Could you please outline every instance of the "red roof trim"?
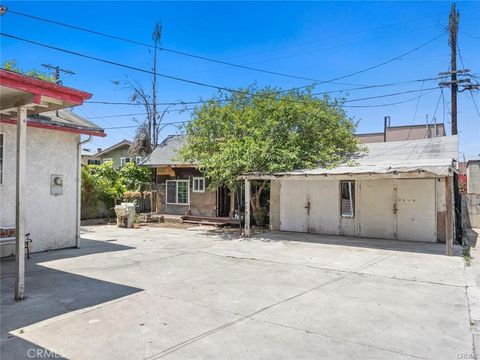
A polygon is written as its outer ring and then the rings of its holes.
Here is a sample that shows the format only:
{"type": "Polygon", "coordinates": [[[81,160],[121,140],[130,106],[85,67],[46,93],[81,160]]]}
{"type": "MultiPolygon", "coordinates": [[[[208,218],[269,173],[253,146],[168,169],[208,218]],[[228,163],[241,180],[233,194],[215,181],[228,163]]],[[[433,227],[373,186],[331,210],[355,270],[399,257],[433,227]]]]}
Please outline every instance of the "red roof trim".
{"type": "MultiPolygon", "coordinates": [[[[85,129],[81,129],[62,126],[52,124],[48,124],[33,122],[27,120],[27,126],[29,127],[46,129],[65,132],[79,134],[97,136],[101,137],[105,137],[107,135],[102,131],[98,131],[85,129]]],[[[1,123],[16,125],[16,120],[10,119],[1,119],[0,122],[1,123]]]]}
{"type": "Polygon", "coordinates": [[[46,81],[38,79],[2,69],[0,69],[0,84],[4,86],[39,95],[47,96],[69,102],[78,105],[82,104],[84,100],[91,99],[92,94],[46,81]]]}

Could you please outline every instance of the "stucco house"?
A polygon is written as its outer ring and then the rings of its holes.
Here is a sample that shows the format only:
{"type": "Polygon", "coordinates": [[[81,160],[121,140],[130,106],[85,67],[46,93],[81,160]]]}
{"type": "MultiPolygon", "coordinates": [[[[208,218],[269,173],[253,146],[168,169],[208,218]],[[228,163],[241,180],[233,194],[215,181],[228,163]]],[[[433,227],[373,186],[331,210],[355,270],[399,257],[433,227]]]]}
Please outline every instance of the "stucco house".
{"type": "Polygon", "coordinates": [[[16,254],[15,299],[22,299],[24,295],[25,280],[24,265],[24,239],[26,233],[31,233],[33,251],[39,251],[80,246],[80,170],[82,142],[81,135],[96,136],[105,136],[103,129],[69,111],[60,110],[82,104],[91,94],[50,82],[1,69],[0,74],[0,197],[1,255],[16,254]]]}
{"type": "MultiPolygon", "coordinates": [[[[274,230],[340,235],[373,238],[431,242],[447,242],[447,253],[452,248],[455,235],[455,225],[454,188],[453,184],[458,156],[458,136],[442,136],[434,138],[407,141],[372,143],[368,144],[368,151],[357,156],[344,163],[332,168],[319,168],[274,174],[248,174],[244,176],[246,180],[245,191],[247,204],[250,196],[250,181],[256,179],[271,180],[270,203],[270,228],[274,230]]],[[[248,235],[250,229],[249,217],[246,213],[245,230],[248,235]]]]}
{"type": "Polygon", "coordinates": [[[227,187],[210,188],[209,180],[198,168],[197,164],[187,163],[180,160],[179,152],[186,143],[187,139],[186,135],[170,135],[139,165],[154,168],[154,176],[157,189],[157,212],[162,214],[183,215],[190,216],[190,221],[196,217],[213,218],[234,218],[236,210],[241,202],[238,193],[231,192],[227,187]]]}
{"type": "Polygon", "coordinates": [[[133,157],[129,152],[130,147],[132,143],[128,139],[123,139],[123,140],[105,149],[98,149],[98,152],[92,157],[93,163],[97,164],[112,160],[113,166],[115,169],[119,169],[127,163],[132,162],[139,163],[144,160],[144,155],[138,156],[133,157]]]}

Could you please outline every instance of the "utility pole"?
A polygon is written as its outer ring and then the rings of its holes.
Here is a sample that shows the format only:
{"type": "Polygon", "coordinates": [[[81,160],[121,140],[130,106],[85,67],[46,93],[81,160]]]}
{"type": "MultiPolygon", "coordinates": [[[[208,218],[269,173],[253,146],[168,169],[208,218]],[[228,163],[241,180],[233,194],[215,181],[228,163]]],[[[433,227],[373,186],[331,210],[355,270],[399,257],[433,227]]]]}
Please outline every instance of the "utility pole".
{"type": "Polygon", "coordinates": [[[60,79],[60,72],[70,75],[74,75],[76,74],[72,71],[67,69],[63,69],[58,66],[54,66],[49,64],[43,64],[41,65],[51,70],[54,70],[55,82],[58,84],[62,84],[62,82],[60,79]]]}
{"type": "Polygon", "coordinates": [[[458,135],[457,120],[457,93],[458,89],[457,76],[457,66],[456,62],[457,46],[457,39],[459,19],[460,14],[456,9],[455,3],[453,3],[451,7],[451,11],[449,17],[449,44],[451,48],[451,117],[452,135],[458,135]]]}

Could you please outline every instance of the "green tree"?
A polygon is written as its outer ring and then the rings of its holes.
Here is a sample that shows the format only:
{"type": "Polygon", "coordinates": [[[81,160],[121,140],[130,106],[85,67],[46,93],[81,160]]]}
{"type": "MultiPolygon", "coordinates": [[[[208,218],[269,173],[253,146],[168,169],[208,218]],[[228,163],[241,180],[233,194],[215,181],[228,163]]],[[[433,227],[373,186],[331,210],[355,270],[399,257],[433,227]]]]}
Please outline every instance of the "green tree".
{"type": "MultiPolygon", "coordinates": [[[[253,172],[270,173],[289,171],[300,168],[310,168],[318,166],[331,166],[343,160],[360,149],[354,135],[356,125],[346,114],[341,107],[341,103],[326,98],[320,99],[314,97],[309,89],[279,92],[279,89],[249,87],[233,94],[221,93],[213,99],[194,110],[192,120],[186,127],[188,142],[181,154],[185,161],[196,161],[211,181],[211,187],[225,185],[233,189],[240,175],[253,172]],[[246,95],[246,91],[256,96],[246,95]]],[[[262,207],[260,199],[267,183],[262,181],[254,183],[251,202],[254,217],[258,225],[263,225],[267,210],[262,207]]]]}
{"type": "Polygon", "coordinates": [[[121,183],[127,190],[134,191],[138,191],[140,188],[142,183],[152,182],[152,173],[149,168],[137,166],[134,162],[131,162],[126,164],[120,169],[119,174],[119,178],[121,183]]]}

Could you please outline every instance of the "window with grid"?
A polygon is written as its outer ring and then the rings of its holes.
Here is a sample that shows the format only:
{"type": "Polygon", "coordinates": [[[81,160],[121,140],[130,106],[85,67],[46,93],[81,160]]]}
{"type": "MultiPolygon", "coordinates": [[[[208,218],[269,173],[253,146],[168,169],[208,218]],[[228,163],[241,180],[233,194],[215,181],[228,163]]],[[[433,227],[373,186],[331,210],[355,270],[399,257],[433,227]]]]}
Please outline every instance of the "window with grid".
{"type": "Polygon", "coordinates": [[[126,164],[127,163],[131,162],[133,160],[129,157],[121,157],[120,160],[120,166],[122,166],[126,164]]]}
{"type": "Polygon", "coordinates": [[[166,180],[166,203],[176,205],[189,205],[189,180],[166,180]]]}
{"type": "Polygon", "coordinates": [[[194,177],[193,180],[193,187],[192,191],[195,192],[205,192],[205,178],[203,177],[194,177]]]}

